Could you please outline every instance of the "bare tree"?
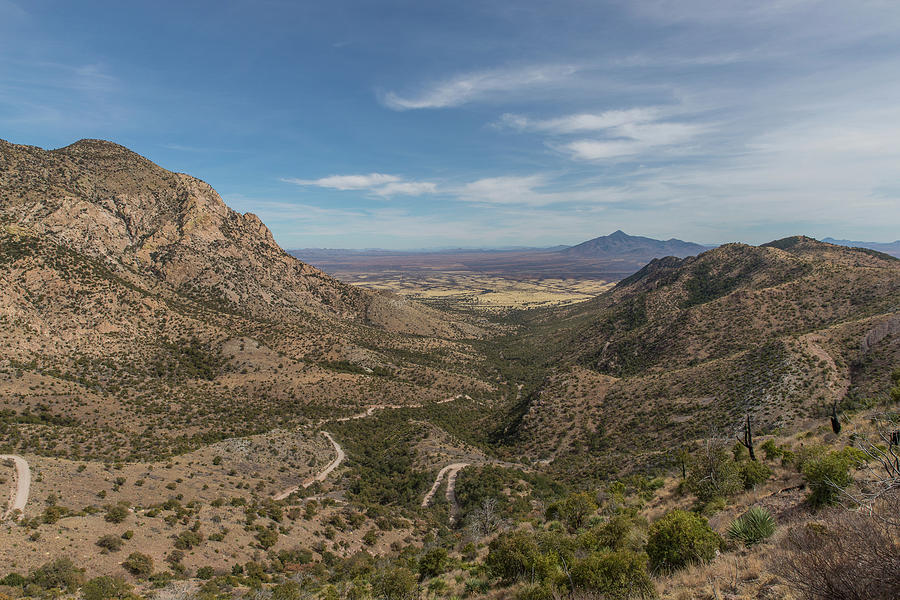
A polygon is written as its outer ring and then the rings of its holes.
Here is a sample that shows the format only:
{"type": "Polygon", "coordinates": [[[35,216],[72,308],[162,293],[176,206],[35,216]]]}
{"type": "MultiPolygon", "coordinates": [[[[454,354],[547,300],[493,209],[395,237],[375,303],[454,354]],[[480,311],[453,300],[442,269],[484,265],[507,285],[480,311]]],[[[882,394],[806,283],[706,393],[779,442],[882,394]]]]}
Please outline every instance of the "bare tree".
{"type": "Polygon", "coordinates": [[[184,581],[177,581],[171,583],[164,588],[158,591],[154,596],[155,600],[191,600],[194,596],[193,590],[194,588],[191,583],[184,581]]]}
{"type": "MultiPolygon", "coordinates": [[[[842,496],[853,504],[873,514],[873,508],[882,498],[900,491],[900,448],[897,431],[900,426],[900,415],[880,413],[873,417],[876,431],[873,439],[863,436],[856,436],[855,445],[869,458],[864,466],[865,475],[859,486],[859,491],[852,492],[842,489],[842,496]]],[[[900,514],[878,512],[879,518],[888,519],[892,524],[900,526],[900,514]]]]}
{"type": "Polygon", "coordinates": [[[486,498],[479,507],[473,510],[469,516],[469,528],[473,535],[476,539],[487,536],[500,528],[502,521],[497,512],[497,501],[493,498],[486,498]]]}

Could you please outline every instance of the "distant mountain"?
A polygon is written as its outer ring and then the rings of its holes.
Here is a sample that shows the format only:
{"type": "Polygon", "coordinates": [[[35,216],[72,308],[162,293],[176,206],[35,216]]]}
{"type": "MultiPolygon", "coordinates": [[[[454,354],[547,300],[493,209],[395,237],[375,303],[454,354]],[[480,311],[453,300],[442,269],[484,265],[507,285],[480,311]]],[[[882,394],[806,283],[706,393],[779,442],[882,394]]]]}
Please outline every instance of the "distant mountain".
{"type": "Polygon", "coordinates": [[[654,258],[659,258],[667,256],[675,256],[681,258],[696,255],[709,249],[699,244],[684,241],[673,238],[665,241],[639,236],[631,236],[618,229],[612,234],[595,238],[565,249],[560,252],[566,255],[588,258],[608,258],[621,257],[634,258],[639,257],[648,261],[654,258]]]}
{"type": "Polygon", "coordinates": [[[843,246],[865,248],[882,252],[900,258],[900,240],[886,243],[859,241],[853,241],[828,237],[822,240],[823,242],[843,246]]]}

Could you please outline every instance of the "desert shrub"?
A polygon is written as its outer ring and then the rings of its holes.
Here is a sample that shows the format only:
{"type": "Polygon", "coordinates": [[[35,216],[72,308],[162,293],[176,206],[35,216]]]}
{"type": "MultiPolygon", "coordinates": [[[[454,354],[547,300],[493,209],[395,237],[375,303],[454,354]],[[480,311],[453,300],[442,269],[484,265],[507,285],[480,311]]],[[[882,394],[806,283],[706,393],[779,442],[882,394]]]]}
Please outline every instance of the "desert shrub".
{"type": "Polygon", "coordinates": [[[900,538],[896,534],[896,518],[900,511],[900,494],[896,494],[878,505],[873,513],[840,511],[832,513],[821,523],[809,523],[789,531],[784,543],[785,552],[778,556],[773,565],[777,573],[793,588],[812,600],[896,600],[900,587],[900,538]]]}
{"type": "Polygon", "coordinates": [[[301,586],[297,582],[290,580],[278,585],[273,588],[272,593],[271,600],[300,600],[302,597],[301,586]]]}
{"type": "Polygon", "coordinates": [[[373,586],[376,596],[385,600],[411,600],[418,596],[418,588],[416,576],[408,569],[404,567],[392,567],[383,570],[376,574],[374,579],[373,586]]]}
{"type": "Polygon", "coordinates": [[[121,599],[129,597],[132,592],[132,586],[120,577],[104,576],[100,576],[87,581],[83,586],[81,592],[84,600],[106,600],[121,599]]]}
{"type": "Polygon", "coordinates": [[[606,522],[593,527],[578,537],[578,545],[584,549],[593,550],[607,549],[612,550],[619,550],[625,548],[630,538],[630,534],[635,525],[627,516],[619,514],[612,517],[606,522]]]}
{"type": "Polygon", "coordinates": [[[202,535],[191,530],[184,530],[175,537],[174,547],[180,550],[189,550],[200,544],[203,540],[202,535]]]}
{"type": "Polygon", "coordinates": [[[773,439],[770,439],[762,444],[761,449],[763,452],[766,460],[774,460],[781,457],[782,453],[781,449],[777,445],[773,439]]]}
{"type": "Polygon", "coordinates": [[[142,578],[150,576],[153,570],[153,561],[151,557],[145,554],[138,552],[132,552],[121,565],[134,576],[142,578]]]}
{"type": "Polygon", "coordinates": [[[712,559],[721,544],[721,539],[710,527],[706,519],[692,513],[681,510],[673,510],[651,525],[648,535],[647,548],[651,569],[655,572],[671,572],[692,564],[706,562],[712,559]]]}
{"type": "Polygon", "coordinates": [[[15,572],[11,572],[2,578],[0,578],[0,585],[14,587],[19,587],[23,586],[28,582],[27,578],[15,572]]]}
{"type": "Polygon", "coordinates": [[[581,527],[585,522],[587,518],[597,510],[598,506],[593,496],[587,492],[576,492],[569,495],[564,499],[551,505],[547,510],[547,518],[558,518],[564,522],[570,531],[575,531],[581,527]]]}
{"type": "Polygon", "coordinates": [[[526,584],[519,592],[516,597],[517,600],[554,600],[559,597],[558,592],[552,586],[545,584],[526,584]]]}
{"type": "Polygon", "coordinates": [[[255,537],[262,548],[265,549],[271,548],[278,541],[279,535],[278,531],[274,529],[264,528],[260,528],[255,537]]]}
{"type": "Polygon", "coordinates": [[[657,595],[648,571],[648,558],[646,554],[625,550],[613,552],[596,552],[577,562],[572,569],[572,580],[574,587],[602,594],[604,598],[614,600],[632,598],[652,598],[657,595]]]}
{"type": "Polygon", "coordinates": [[[56,523],[59,519],[69,515],[73,512],[66,507],[54,504],[50,506],[46,507],[40,519],[45,523],[50,524],[56,523]]]}
{"type": "Polygon", "coordinates": [[[751,507],[745,514],[734,520],[730,526],[727,534],[729,538],[743,542],[745,545],[750,546],[770,537],[774,532],[776,528],[776,523],[770,512],[764,508],[760,507],[751,507]]]}
{"type": "Polygon", "coordinates": [[[743,482],[738,464],[733,460],[727,448],[722,444],[709,442],[704,448],[691,457],[686,485],[689,491],[695,495],[701,502],[708,502],[716,498],[722,498],[732,496],[743,488],[743,482]]]}
{"type": "Polygon", "coordinates": [[[750,460],[745,462],[740,465],[740,474],[744,489],[751,489],[765,482],[772,475],[772,469],[760,461],[754,461],[750,460]]]}
{"type": "Polygon", "coordinates": [[[119,504],[114,505],[110,505],[106,507],[105,520],[112,523],[121,523],[128,517],[129,511],[127,505],[119,504]]]}
{"type": "Polygon", "coordinates": [[[814,459],[805,460],[802,470],[803,476],[810,489],[808,500],[813,507],[819,507],[836,503],[840,496],[842,490],[852,483],[850,468],[861,463],[860,450],[849,447],[839,451],[834,451],[814,459]]]}
{"type": "Polygon", "coordinates": [[[56,588],[70,591],[74,591],[84,580],[84,570],[76,567],[72,560],[66,557],[63,557],[45,564],[30,573],[29,578],[30,582],[35,584],[45,589],[52,589],[56,588]]]}
{"type": "Polygon", "coordinates": [[[215,574],[214,569],[210,566],[204,566],[197,569],[196,575],[199,579],[210,580],[215,574]]]}
{"type": "Polygon", "coordinates": [[[418,569],[420,576],[425,577],[435,577],[443,573],[447,569],[448,554],[445,548],[437,547],[433,547],[426,551],[419,562],[418,569]]]}
{"type": "Polygon", "coordinates": [[[486,559],[486,564],[490,573],[494,576],[499,577],[508,582],[532,573],[538,559],[539,551],[535,537],[526,531],[516,531],[502,534],[489,543],[489,552],[486,559]]]}
{"type": "Polygon", "coordinates": [[[120,550],[124,543],[123,539],[120,537],[112,534],[108,534],[101,537],[96,541],[96,545],[105,550],[110,552],[114,552],[120,550]]]}
{"type": "Polygon", "coordinates": [[[369,529],[364,535],[362,539],[363,543],[369,546],[375,545],[377,543],[378,537],[377,533],[375,529],[369,529]]]}

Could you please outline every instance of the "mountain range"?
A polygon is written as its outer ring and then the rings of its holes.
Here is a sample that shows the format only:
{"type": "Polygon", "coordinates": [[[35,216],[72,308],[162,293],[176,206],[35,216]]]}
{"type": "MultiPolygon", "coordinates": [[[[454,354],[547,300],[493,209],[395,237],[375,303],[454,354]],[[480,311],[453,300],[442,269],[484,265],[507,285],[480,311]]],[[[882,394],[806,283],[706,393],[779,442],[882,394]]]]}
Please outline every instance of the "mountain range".
{"type": "Polygon", "coordinates": [[[826,237],[821,241],[828,243],[844,246],[866,248],[882,252],[896,257],[900,257],[900,240],[885,243],[858,241],[853,241],[826,237]]]}
{"type": "MultiPolygon", "coordinates": [[[[525,553],[551,566],[555,556],[569,556],[585,581],[619,581],[620,563],[643,578],[648,598],[658,585],[680,588],[662,598],[711,597],[706,571],[686,571],[695,582],[648,572],[649,539],[665,513],[723,531],[752,505],[770,509],[780,528],[816,519],[805,500],[810,473],[798,460],[833,460],[900,392],[900,261],[882,252],[793,236],[758,246],[730,242],[712,249],[676,240],[661,241],[615,233],[566,249],[460,252],[440,258],[453,278],[461,268],[548,274],[604,269],[617,276],[589,301],[488,314],[449,304],[437,309],[399,296],[351,286],[286,253],[258,217],[230,210],[208,183],[169,171],[111,141],[83,140],[55,151],[0,141],[0,452],[19,462],[0,461],[0,485],[31,486],[21,526],[0,528],[1,594],[43,594],[90,577],[84,588],[112,598],[120,590],[197,576],[210,599],[272,582],[280,597],[335,597],[359,584],[359,598],[402,578],[412,598],[426,578],[434,595],[518,594],[538,569],[511,567],[516,584],[492,570],[525,553]],[[753,490],[734,470],[735,489],[682,514],[698,495],[690,483],[708,450],[720,442],[722,465],[761,472],[753,490]],[[745,460],[734,440],[749,421],[756,441],[767,440],[766,463],[745,460]],[[845,433],[833,434],[830,416],[839,414],[845,433]],[[33,480],[18,471],[24,461],[35,473],[33,480]],[[495,574],[471,580],[471,572],[495,574]]],[[[771,546],[735,549],[714,535],[710,567],[733,573],[733,561],[758,560],[743,597],[763,597],[771,546]]],[[[566,586],[568,558],[542,576],[566,586]]],[[[394,265],[400,252],[368,258],[394,265]]],[[[556,587],[528,597],[554,597],[556,587]]]]}

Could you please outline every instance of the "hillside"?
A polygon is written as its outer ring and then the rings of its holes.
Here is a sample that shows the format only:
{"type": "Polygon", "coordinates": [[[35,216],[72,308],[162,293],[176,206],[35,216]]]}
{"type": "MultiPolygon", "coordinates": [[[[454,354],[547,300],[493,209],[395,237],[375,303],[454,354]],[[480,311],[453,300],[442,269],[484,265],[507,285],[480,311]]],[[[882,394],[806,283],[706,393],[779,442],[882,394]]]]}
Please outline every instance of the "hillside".
{"type": "Polygon", "coordinates": [[[798,427],[806,419],[826,415],[834,401],[850,406],[882,391],[889,365],[900,357],[900,342],[895,335],[900,316],[900,260],[873,251],[845,248],[798,236],[756,247],[732,243],[683,260],[673,257],[655,260],[595,300],[527,318],[525,332],[518,342],[527,348],[519,359],[540,366],[541,377],[512,414],[507,435],[529,448],[534,458],[555,458],[562,469],[570,459],[593,471],[671,460],[672,449],[715,431],[728,432],[738,427],[744,414],[751,414],[761,431],[798,427]],[[604,449],[600,455],[580,454],[583,448],[604,449]],[[875,345],[863,344],[867,336],[879,339],[875,345]]]}
{"type": "Polygon", "coordinates": [[[109,459],[186,451],[210,440],[265,431],[305,420],[323,411],[354,409],[373,393],[397,403],[443,398],[457,390],[487,389],[473,377],[476,361],[463,339],[482,336],[484,330],[390,294],[366,291],[338,281],[284,253],[257,217],[231,211],[209,185],[186,175],[173,173],[114,143],[84,140],[54,151],[0,142],[0,323],[4,329],[0,389],[6,401],[0,439],[18,450],[109,459]],[[243,418],[249,409],[257,418],[243,418]]]}

